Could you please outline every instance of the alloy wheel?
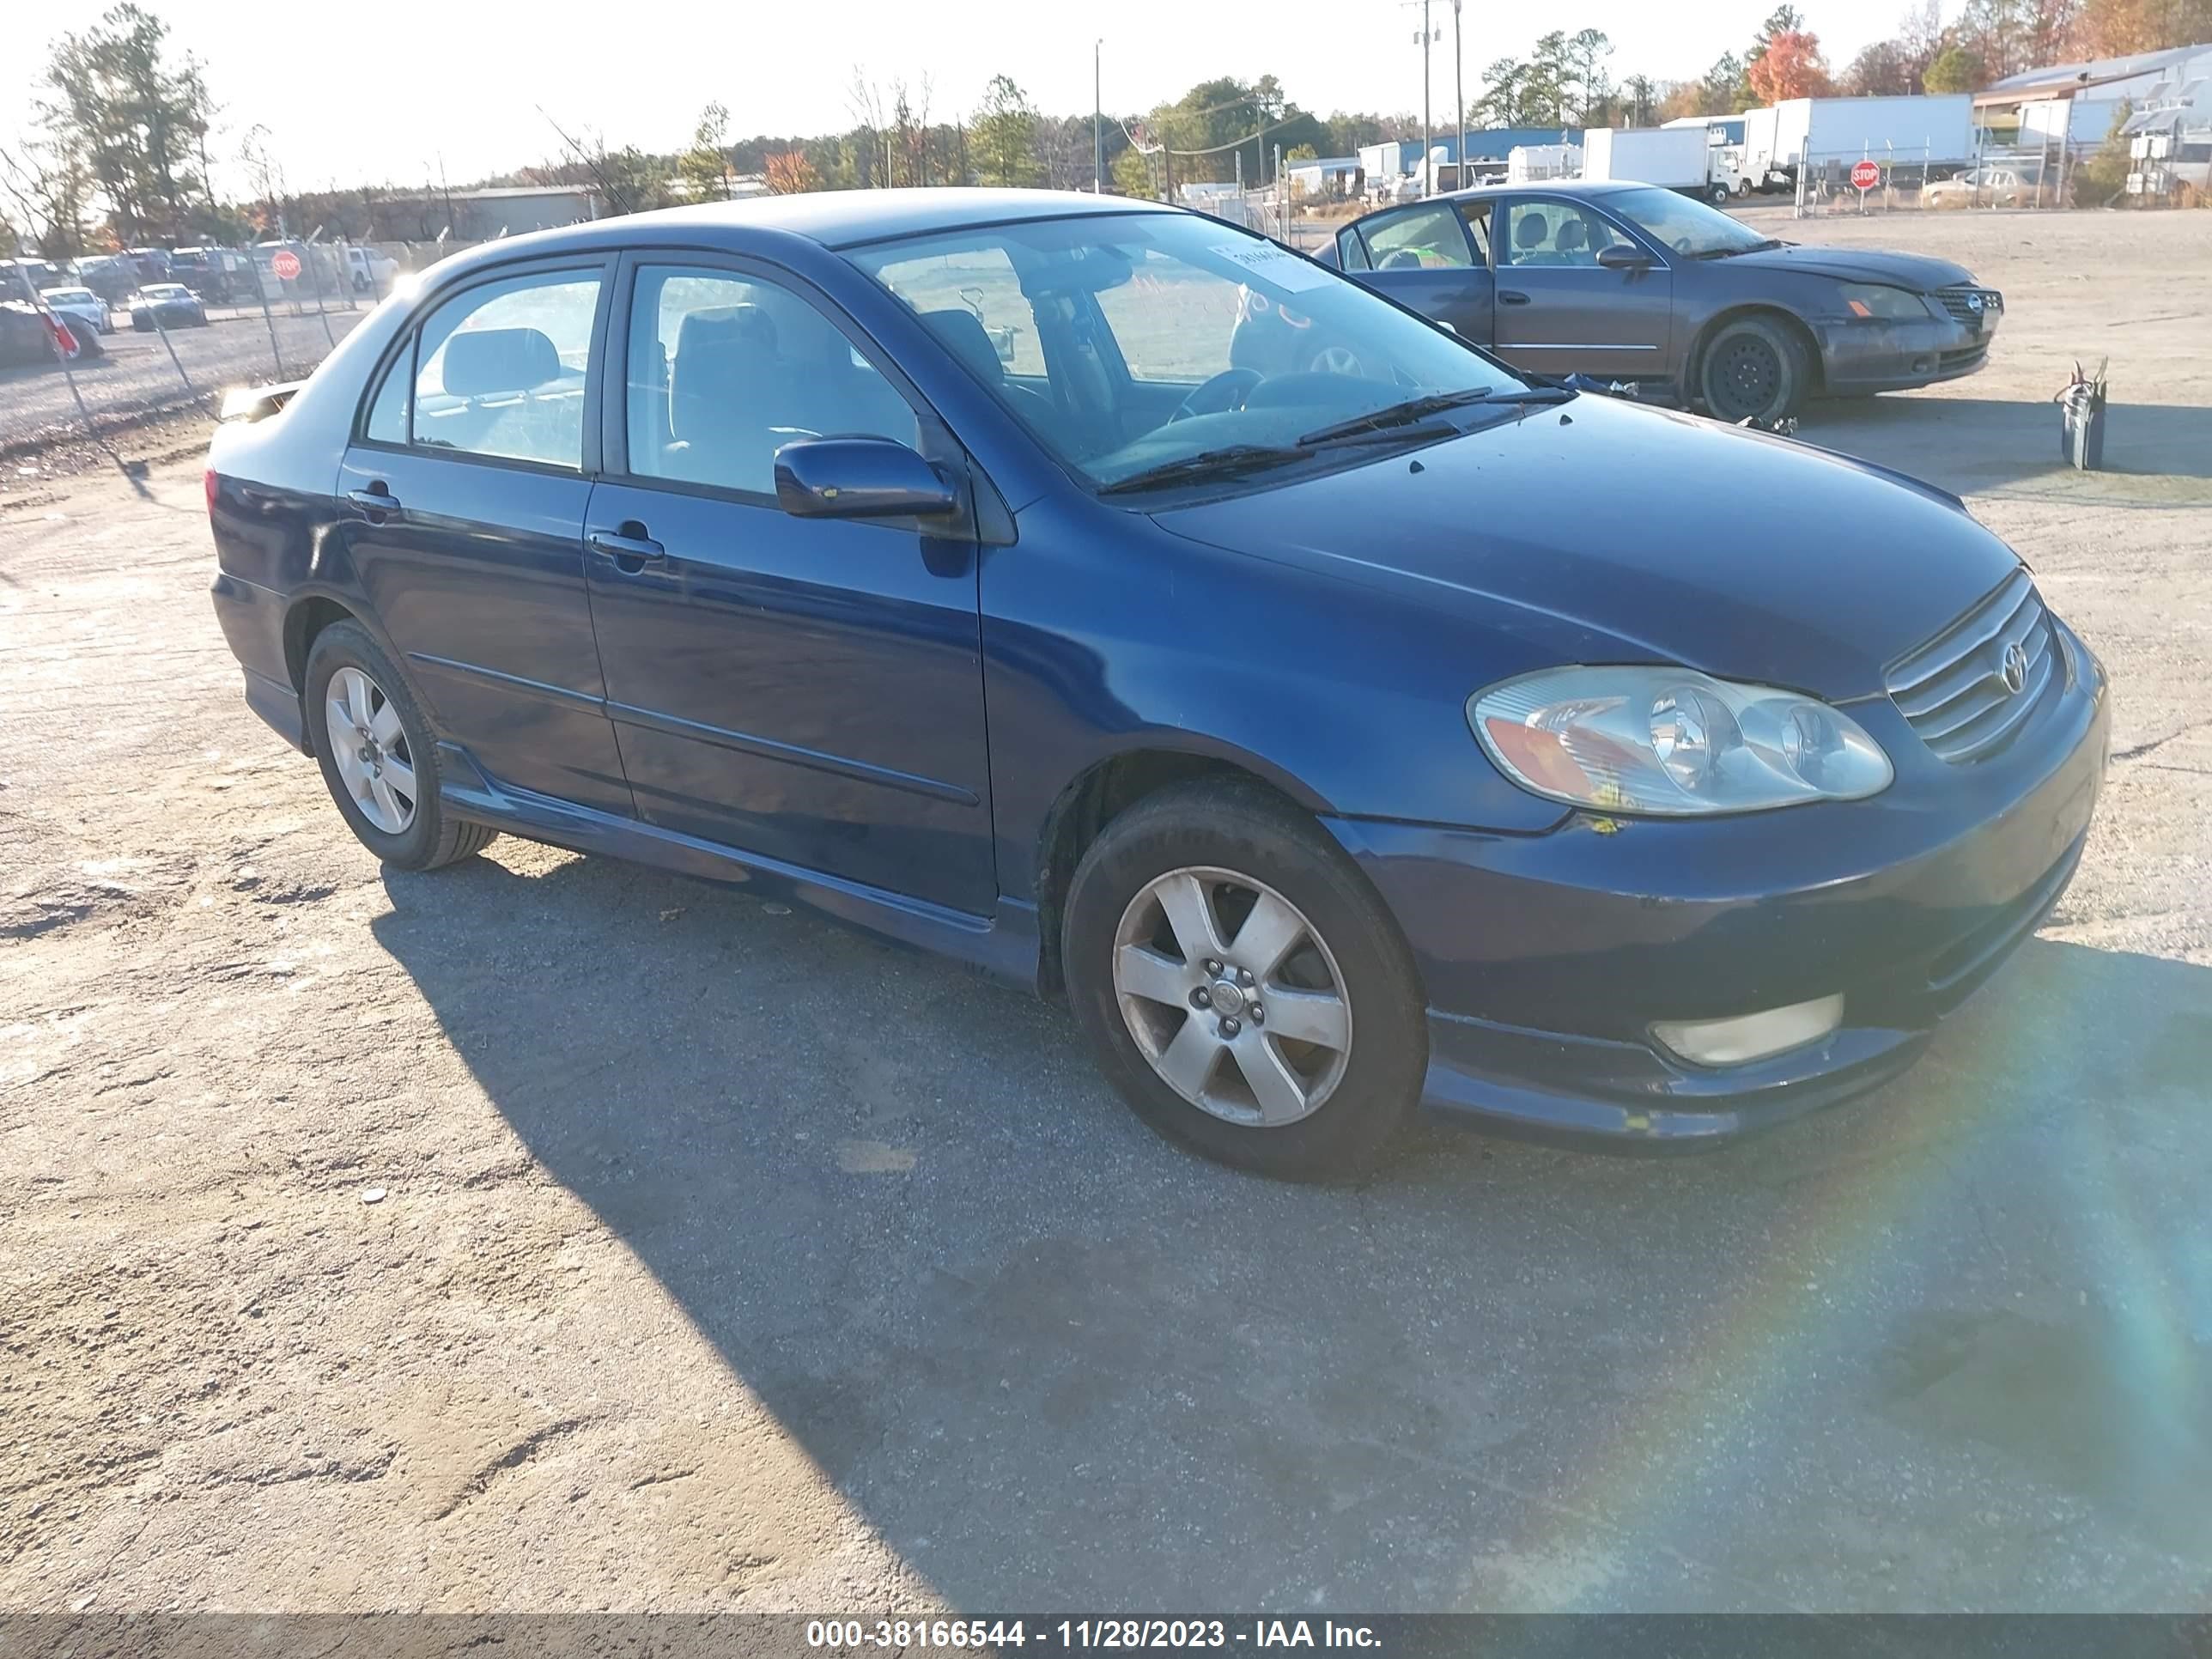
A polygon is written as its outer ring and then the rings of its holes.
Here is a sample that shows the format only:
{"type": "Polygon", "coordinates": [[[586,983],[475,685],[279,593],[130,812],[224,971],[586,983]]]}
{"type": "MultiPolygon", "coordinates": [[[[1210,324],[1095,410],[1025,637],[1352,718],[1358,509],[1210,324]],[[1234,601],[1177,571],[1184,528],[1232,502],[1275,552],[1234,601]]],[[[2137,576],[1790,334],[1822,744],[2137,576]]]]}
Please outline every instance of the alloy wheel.
{"type": "Polygon", "coordinates": [[[326,690],[325,731],[335,767],[352,801],[374,828],[387,835],[403,835],[415,821],[418,798],[415,762],[398,712],[378,684],[358,667],[341,666],[331,678],[326,690]]]}
{"type": "Polygon", "coordinates": [[[1305,1119],[1326,1103],[1343,1078],[1351,1051],[1353,1015],[1336,957],[1307,917],[1279,893],[1251,878],[1218,866],[1175,869],[1147,884],[1127,905],[1115,937],[1113,979],[1122,1018],[1140,1053],[1161,1079],[1185,1100],[1218,1119],[1244,1127],[1273,1128],[1305,1119]]]}

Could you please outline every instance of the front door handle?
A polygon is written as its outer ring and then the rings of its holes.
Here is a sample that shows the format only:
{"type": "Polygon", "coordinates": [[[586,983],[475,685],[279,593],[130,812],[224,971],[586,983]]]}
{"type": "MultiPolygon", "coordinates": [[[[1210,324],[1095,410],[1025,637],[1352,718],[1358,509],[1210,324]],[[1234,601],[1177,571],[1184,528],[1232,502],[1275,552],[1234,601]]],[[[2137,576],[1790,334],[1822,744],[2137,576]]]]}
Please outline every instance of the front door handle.
{"type": "Polygon", "coordinates": [[[661,562],[665,559],[665,545],[641,534],[643,526],[627,523],[619,532],[592,531],[587,537],[588,546],[611,558],[625,574],[637,574],[648,565],[661,562]],[[639,531],[639,534],[626,533],[632,530],[639,531]]]}
{"type": "Polygon", "coordinates": [[[370,488],[348,491],[347,500],[374,522],[381,522],[386,516],[397,516],[401,512],[401,503],[380,483],[370,488]]]}
{"type": "Polygon", "coordinates": [[[1506,289],[1498,291],[1497,298],[1500,303],[1509,305],[1524,305],[1530,302],[1530,295],[1523,291],[1506,289]]]}

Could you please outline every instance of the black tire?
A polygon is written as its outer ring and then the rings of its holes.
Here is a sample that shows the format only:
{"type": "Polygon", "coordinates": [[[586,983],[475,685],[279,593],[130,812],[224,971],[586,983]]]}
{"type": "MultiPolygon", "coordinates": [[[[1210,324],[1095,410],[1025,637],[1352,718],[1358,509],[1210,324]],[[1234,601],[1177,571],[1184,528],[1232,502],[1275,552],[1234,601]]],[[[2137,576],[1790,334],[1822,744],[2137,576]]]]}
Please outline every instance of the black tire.
{"type": "Polygon", "coordinates": [[[1725,181],[1713,183],[1709,189],[1709,199],[1714,205],[1725,205],[1730,199],[1730,191],[1725,181]]]}
{"type": "Polygon", "coordinates": [[[496,837],[497,830],[451,817],[441,805],[434,736],[406,679],[365,629],[352,622],[337,622],[318,634],[308,658],[306,676],[306,717],[313,745],[331,798],[357,839],[386,864],[409,871],[428,871],[476,854],[496,837]],[[366,674],[398,715],[408,757],[421,786],[411,823],[399,834],[387,834],[368,820],[342,781],[328,726],[328,687],[334,674],[349,666],[366,674]]]}
{"type": "Polygon", "coordinates": [[[1697,386],[1701,401],[1712,417],[1738,424],[1747,419],[1765,427],[1800,412],[1809,393],[1811,375],[1804,348],[1790,329],[1766,317],[1741,317],[1723,325],[1706,343],[1699,357],[1697,386]]]}
{"type": "Polygon", "coordinates": [[[1086,853],[1071,883],[1063,930],[1063,969],[1073,1006],[1109,1079],[1147,1125],[1170,1139],[1224,1164],[1274,1177],[1303,1181],[1352,1180],[1373,1169],[1415,1118],[1428,1063],[1425,1001],[1412,957],[1390,914],[1352,860],[1311,820],[1269,792],[1245,782],[1212,781],[1179,786],[1146,799],[1109,823],[1086,853]],[[1234,872],[1263,883],[1302,912],[1333,959],[1352,1025],[1339,1079],[1308,1115],[1272,1127],[1235,1123],[1194,1104],[1156,1072],[1125,1021],[1113,971],[1118,932],[1134,900],[1156,879],[1176,870],[1202,867],[1234,872]]]}

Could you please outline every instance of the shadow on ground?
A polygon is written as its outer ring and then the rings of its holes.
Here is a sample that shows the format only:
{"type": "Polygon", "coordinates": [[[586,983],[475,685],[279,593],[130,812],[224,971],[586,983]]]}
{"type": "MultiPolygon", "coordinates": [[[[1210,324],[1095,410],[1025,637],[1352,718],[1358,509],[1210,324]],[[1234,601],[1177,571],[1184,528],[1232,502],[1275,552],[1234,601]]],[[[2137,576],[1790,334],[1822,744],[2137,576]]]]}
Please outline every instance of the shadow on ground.
{"type": "MultiPolygon", "coordinates": [[[[2061,416],[2056,404],[1953,397],[1896,395],[1815,403],[1808,412],[1800,434],[1810,443],[1897,469],[1963,495],[2051,474],[2073,472],[2060,449],[2061,416]]],[[[2107,406],[2103,471],[2143,478],[2212,479],[2212,408],[2114,403],[2107,406]]],[[[2066,373],[2061,368],[2051,389],[2056,392],[2066,373]]]]}
{"type": "Polygon", "coordinates": [[[2203,1112],[2212,1063],[2212,970],[2040,941],[1941,1036],[1920,1068],[1882,1094],[1717,1155],[1661,1162],[1565,1153],[1435,1128],[1389,1176],[1360,1191],[1304,1189],[1237,1177],[1154,1141],[1097,1081],[1059,1008],[746,897],[608,861],[577,859],[529,878],[482,859],[434,877],[387,876],[393,910],[374,926],[532,1154],[597,1212],[884,1539],[955,1603],[973,1612],[1013,1607],[2138,1607],[2197,1606],[2212,1553],[2212,1264],[2203,1112]]]}

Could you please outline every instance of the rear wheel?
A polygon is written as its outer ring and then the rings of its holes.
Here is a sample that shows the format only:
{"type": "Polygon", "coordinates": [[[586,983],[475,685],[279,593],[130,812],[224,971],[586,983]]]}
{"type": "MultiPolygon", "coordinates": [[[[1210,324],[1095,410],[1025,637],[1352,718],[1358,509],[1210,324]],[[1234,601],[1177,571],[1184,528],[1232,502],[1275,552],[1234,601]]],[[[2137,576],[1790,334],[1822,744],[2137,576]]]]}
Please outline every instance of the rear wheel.
{"type": "Polygon", "coordinates": [[[1699,361],[1698,388],[1709,413],[1720,420],[1770,425],[1799,411],[1809,390],[1810,374],[1802,347],[1787,328],[1764,317],[1743,317],[1723,325],[1706,345],[1699,361]]]}
{"type": "Polygon", "coordinates": [[[306,678],[307,712],[316,755],[333,799],[357,838],[382,860],[404,870],[428,870],[474,854],[495,837],[495,830],[447,816],[439,799],[434,739],[405,680],[363,628],[349,621],[329,625],[317,636],[308,659],[306,678]]]}
{"type": "Polygon", "coordinates": [[[1417,975],[1391,916],[1347,857],[1310,820],[1256,786],[1214,782],[1187,785],[1150,798],[1109,824],[1081,861],[1069,893],[1062,954],[1072,1002],[1109,1079],[1151,1127],[1209,1158],[1249,1170],[1291,1179],[1349,1178],[1373,1166],[1413,1118],[1426,1068],[1426,1012],[1417,975]]]}

